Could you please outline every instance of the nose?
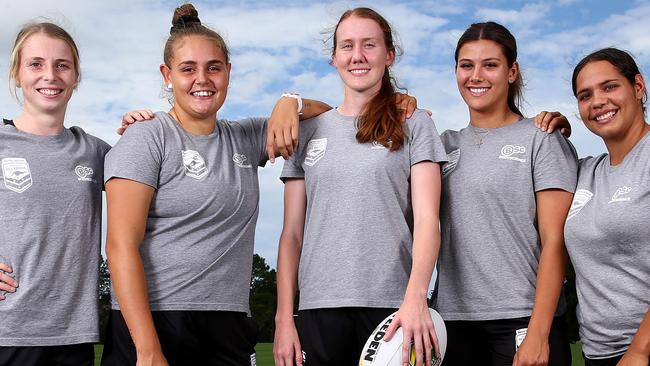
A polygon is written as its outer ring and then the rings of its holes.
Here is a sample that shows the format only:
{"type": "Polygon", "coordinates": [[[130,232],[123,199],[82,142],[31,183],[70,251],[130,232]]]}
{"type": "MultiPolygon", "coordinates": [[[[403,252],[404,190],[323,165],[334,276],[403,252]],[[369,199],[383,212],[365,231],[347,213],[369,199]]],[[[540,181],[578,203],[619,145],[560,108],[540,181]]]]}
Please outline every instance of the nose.
{"type": "Polygon", "coordinates": [[[363,62],[365,61],[365,57],[363,53],[362,47],[358,46],[354,46],[352,52],[352,62],[359,63],[359,62],[363,62]]]}
{"type": "Polygon", "coordinates": [[[483,81],[480,67],[474,67],[471,74],[470,79],[471,82],[479,82],[483,81]]]}
{"type": "Polygon", "coordinates": [[[56,64],[52,65],[46,64],[44,68],[43,75],[43,79],[46,81],[51,81],[56,79],[56,64]]]}
{"type": "Polygon", "coordinates": [[[592,100],[592,107],[596,108],[600,108],[604,106],[607,102],[607,98],[605,94],[603,92],[596,90],[593,95],[592,100]]]}
{"type": "Polygon", "coordinates": [[[194,81],[198,84],[201,84],[207,82],[208,78],[207,73],[208,75],[208,70],[204,68],[199,68],[196,74],[196,81],[194,81]]]}

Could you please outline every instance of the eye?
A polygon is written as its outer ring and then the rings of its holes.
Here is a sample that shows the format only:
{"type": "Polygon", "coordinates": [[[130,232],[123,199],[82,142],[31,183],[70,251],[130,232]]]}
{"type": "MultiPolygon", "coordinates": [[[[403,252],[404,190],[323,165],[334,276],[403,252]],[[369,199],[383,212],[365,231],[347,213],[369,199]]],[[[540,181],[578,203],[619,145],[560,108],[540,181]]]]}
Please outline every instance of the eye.
{"type": "Polygon", "coordinates": [[[607,84],[604,86],[604,90],[608,92],[611,91],[615,90],[618,86],[617,84],[607,84]]]}
{"type": "Polygon", "coordinates": [[[459,68],[467,70],[468,69],[470,69],[474,66],[470,63],[464,62],[465,63],[460,63],[458,66],[459,68]]]}
{"type": "Polygon", "coordinates": [[[585,93],[579,93],[577,97],[578,101],[582,102],[586,101],[591,97],[591,93],[587,92],[583,92],[585,93]]]}
{"type": "Polygon", "coordinates": [[[58,63],[56,67],[61,70],[66,70],[70,69],[70,66],[68,64],[64,63],[58,63]]]}
{"type": "Polygon", "coordinates": [[[183,73],[190,73],[194,71],[195,70],[191,67],[184,67],[179,70],[183,73]]]}
{"type": "Polygon", "coordinates": [[[368,42],[364,44],[364,47],[370,49],[375,47],[377,45],[373,42],[368,42]]]}
{"type": "Polygon", "coordinates": [[[341,49],[348,50],[352,48],[352,45],[349,43],[343,43],[345,44],[341,44],[339,48],[341,49]]]}
{"type": "Polygon", "coordinates": [[[28,66],[31,68],[40,68],[42,66],[41,62],[37,61],[33,61],[28,64],[28,66]]]}
{"type": "Polygon", "coordinates": [[[210,72],[214,72],[213,73],[219,72],[221,71],[221,67],[214,65],[213,65],[208,68],[209,73],[210,72]]]}
{"type": "Polygon", "coordinates": [[[493,62],[490,62],[485,64],[485,66],[488,68],[494,68],[498,67],[498,64],[493,62]]]}

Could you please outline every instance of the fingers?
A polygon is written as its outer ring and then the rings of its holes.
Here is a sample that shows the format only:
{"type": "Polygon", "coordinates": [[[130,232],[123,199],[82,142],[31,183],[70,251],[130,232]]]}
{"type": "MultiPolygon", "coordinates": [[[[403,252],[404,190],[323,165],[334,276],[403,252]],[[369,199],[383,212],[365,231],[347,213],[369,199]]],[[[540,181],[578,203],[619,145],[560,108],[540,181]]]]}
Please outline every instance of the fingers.
{"type": "Polygon", "coordinates": [[[415,98],[409,96],[407,99],[408,99],[406,109],[406,116],[405,116],[407,119],[410,118],[416,109],[417,107],[417,103],[415,98]]]}
{"type": "MultiPolygon", "coordinates": [[[[441,358],[441,354],[439,344],[439,340],[438,340],[435,328],[432,323],[431,329],[429,331],[429,339],[430,339],[432,343],[428,348],[428,350],[432,348],[435,354],[437,360],[441,358]]],[[[431,360],[431,356],[426,359],[431,360]]]]}
{"type": "MultiPolygon", "coordinates": [[[[18,287],[18,283],[15,279],[8,275],[4,273],[0,272],[0,291],[6,291],[4,292],[14,293],[18,287]]],[[[6,271],[9,272],[11,271],[6,271]]]]}
{"type": "Polygon", "coordinates": [[[402,328],[403,333],[402,352],[401,364],[404,365],[408,365],[409,363],[410,356],[411,340],[413,336],[413,335],[410,330],[409,330],[402,328]]]}
{"type": "MultiPolygon", "coordinates": [[[[412,334],[415,349],[416,359],[416,365],[424,365],[425,360],[423,358],[425,351],[423,345],[423,335],[420,329],[415,329],[412,334]]],[[[430,357],[430,348],[426,352],[430,357]]],[[[426,366],[429,366],[429,362],[427,362],[426,366]]],[[[408,359],[405,361],[408,363],[408,359]]]]}
{"type": "Polygon", "coordinates": [[[271,163],[275,163],[275,145],[274,143],[275,139],[273,131],[268,130],[270,131],[267,131],[267,139],[266,148],[267,154],[271,163]]]}
{"type": "Polygon", "coordinates": [[[299,342],[298,342],[294,343],[295,360],[295,364],[298,366],[302,366],[304,361],[302,355],[302,351],[299,342]]]}
{"type": "Polygon", "coordinates": [[[383,336],[384,341],[390,341],[390,340],[393,336],[396,330],[401,326],[399,318],[396,316],[393,320],[388,328],[385,333],[384,338],[383,336]]]}
{"type": "Polygon", "coordinates": [[[423,110],[426,112],[431,118],[433,114],[432,110],[426,109],[423,110]]]}
{"type": "Polygon", "coordinates": [[[291,130],[284,130],[283,133],[284,140],[283,141],[285,145],[283,151],[284,149],[285,154],[283,154],[283,157],[286,161],[293,153],[293,139],[292,135],[291,130]]]}

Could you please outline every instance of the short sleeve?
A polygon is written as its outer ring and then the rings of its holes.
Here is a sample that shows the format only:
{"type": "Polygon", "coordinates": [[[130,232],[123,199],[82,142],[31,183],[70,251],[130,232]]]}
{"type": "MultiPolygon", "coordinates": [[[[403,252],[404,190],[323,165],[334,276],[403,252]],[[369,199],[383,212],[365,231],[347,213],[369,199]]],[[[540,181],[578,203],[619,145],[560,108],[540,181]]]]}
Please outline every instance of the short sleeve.
{"type": "Polygon", "coordinates": [[[549,134],[539,131],[537,134],[536,150],[533,155],[533,159],[534,163],[533,167],[534,189],[536,192],[548,189],[560,189],[571,193],[575,192],[577,182],[578,168],[577,154],[572,144],[557,131],[551,134],[549,134]]]}
{"type": "Polygon", "coordinates": [[[266,138],[268,122],[268,118],[246,118],[235,122],[242,130],[243,135],[249,145],[250,150],[253,156],[257,158],[257,165],[263,167],[268,160],[268,155],[266,151],[266,138]]]}
{"type": "Polygon", "coordinates": [[[293,154],[289,159],[284,161],[283,168],[281,173],[280,178],[283,182],[287,179],[296,178],[305,178],[305,173],[302,167],[301,162],[303,161],[301,152],[299,152],[293,154]]]}
{"type": "Polygon", "coordinates": [[[407,122],[409,130],[409,157],[411,166],[423,161],[429,161],[437,163],[443,163],[448,161],[447,155],[435,125],[430,116],[425,112],[421,110],[417,110],[407,122]]]}
{"type": "Polygon", "coordinates": [[[158,189],[159,177],[163,159],[163,146],[162,125],[155,117],[152,121],[136,123],[130,126],[114,147],[110,150],[106,156],[104,166],[105,173],[104,180],[106,182],[112,178],[123,178],[139,182],[158,189]]]}

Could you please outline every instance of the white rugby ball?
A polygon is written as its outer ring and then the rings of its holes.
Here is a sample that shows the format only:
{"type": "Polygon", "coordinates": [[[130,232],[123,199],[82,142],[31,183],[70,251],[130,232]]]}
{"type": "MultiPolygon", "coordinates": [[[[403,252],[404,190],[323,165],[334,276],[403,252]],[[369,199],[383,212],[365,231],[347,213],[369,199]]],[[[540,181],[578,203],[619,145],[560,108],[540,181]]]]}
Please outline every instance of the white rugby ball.
{"type": "MultiPolygon", "coordinates": [[[[359,366],[401,366],[401,362],[403,337],[402,328],[398,328],[391,340],[387,342],[383,340],[386,331],[392,322],[397,313],[393,313],[381,322],[377,328],[372,333],[365,344],[359,359],[359,366]]],[[[443,319],[437,311],[429,308],[438,340],[441,359],[436,358],[434,350],[432,348],[432,365],[436,366],[441,364],[446,350],[447,342],[447,334],[443,319]]],[[[409,350],[409,365],[415,365],[416,357],[416,350],[412,343],[409,350]]]]}

